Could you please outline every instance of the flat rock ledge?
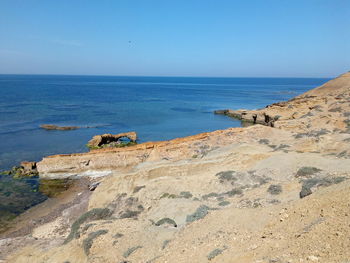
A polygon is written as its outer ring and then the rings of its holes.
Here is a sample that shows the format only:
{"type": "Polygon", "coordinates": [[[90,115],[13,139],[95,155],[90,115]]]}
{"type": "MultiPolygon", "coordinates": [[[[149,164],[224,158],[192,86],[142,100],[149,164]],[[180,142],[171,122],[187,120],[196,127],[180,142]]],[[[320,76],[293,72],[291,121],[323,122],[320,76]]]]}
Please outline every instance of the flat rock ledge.
{"type": "Polygon", "coordinates": [[[254,124],[259,124],[274,127],[274,122],[281,116],[277,115],[273,116],[267,114],[263,112],[263,113],[257,111],[239,110],[234,110],[227,109],[223,110],[218,110],[214,111],[215,114],[219,114],[228,116],[243,121],[241,122],[246,122],[254,124]]]}
{"type": "Polygon", "coordinates": [[[74,130],[82,128],[83,127],[77,126],[59,126],[51,124],[43,124],[39,126],[41,127],[40,128],[47,130],[62,130],[60,131],[67,130],[74,130]]]}

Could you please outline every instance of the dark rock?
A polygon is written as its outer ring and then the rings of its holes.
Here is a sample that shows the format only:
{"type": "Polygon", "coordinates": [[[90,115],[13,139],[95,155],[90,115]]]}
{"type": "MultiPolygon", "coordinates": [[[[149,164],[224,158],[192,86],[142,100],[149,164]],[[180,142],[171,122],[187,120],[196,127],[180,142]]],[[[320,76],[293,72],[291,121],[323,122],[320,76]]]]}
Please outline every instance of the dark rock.
{"type": "Polygon", "coordinates": [[[229,110],[216,110],[215,109],[214,114],[226,115],[227,114],[229,110]]]}
{"type": "Polygon", "coordinates": [[[90,191],[94,191],[100,183],[101,182],[97,182],[93,183],[89,185],[89,189],[90,191]]]}
{"type": "Polygon", "coordinates": [[[177,227],[177,226],[176,222],[172,219],[168,218],[163,218],[159,220],[155,223],[156,226],[160,226],[164,224],[172,225],[173,227],[177,227]]]}
{"type": "Polygon", "coordinates": [[[312,190],[310,188],[306,187],[303,186],[299,194],[300,198],[303,198],[307,196],[312,194],[312,190]]]}
{"type": "Polygon", "coordinates": [[[299,194],[301,199],[302,198],[311,194],[312,194],[312,189],[316,189],[319,187],[327,187],[334,184],[338,184],[348,179],[345,177],[331,177],[329,178],[313,178],[302,181],[302,188],[300,194],[299,194]]]}

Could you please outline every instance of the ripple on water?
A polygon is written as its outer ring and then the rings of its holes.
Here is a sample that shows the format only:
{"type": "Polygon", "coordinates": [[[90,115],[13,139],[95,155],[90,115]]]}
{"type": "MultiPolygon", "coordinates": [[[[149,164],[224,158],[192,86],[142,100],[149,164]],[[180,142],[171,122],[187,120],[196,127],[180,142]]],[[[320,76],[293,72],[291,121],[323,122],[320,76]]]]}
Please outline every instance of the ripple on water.
{"type": "Polygon", "coordinates": [[[172,108],[171,109],[171,110],[181,112],[194,112],[197,110],[192,108],[178,107],[174,107],[172,108]]]}

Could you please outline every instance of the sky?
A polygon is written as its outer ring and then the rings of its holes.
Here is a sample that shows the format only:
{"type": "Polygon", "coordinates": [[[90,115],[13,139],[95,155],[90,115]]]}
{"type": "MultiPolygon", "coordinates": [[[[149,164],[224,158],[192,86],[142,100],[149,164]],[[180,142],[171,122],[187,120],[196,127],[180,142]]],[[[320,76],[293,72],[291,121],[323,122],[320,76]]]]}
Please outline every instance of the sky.
{"type": "Polygon", "coordinates": [[[0,0],[0,74],[41,74],[153,76],[258,77],[333,77],[350,70],[350,0],[186,0],[61,0],[57,1],[37,0],[0,0]]]}

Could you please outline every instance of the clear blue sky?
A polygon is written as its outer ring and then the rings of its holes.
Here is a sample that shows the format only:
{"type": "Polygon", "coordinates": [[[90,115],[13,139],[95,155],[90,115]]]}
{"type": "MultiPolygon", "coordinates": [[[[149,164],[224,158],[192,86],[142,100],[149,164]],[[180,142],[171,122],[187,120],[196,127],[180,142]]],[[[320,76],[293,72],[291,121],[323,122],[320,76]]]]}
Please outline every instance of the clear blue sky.
{"type": "Polygon", "coordinates": [[[222,0],[145,0],[141,1],[131,0],[0,0],[0,73],[49,74],[135,75],[152,76],[176,76],[283,77],[331,77],[350,70],[350,0],[222,0]]]}

